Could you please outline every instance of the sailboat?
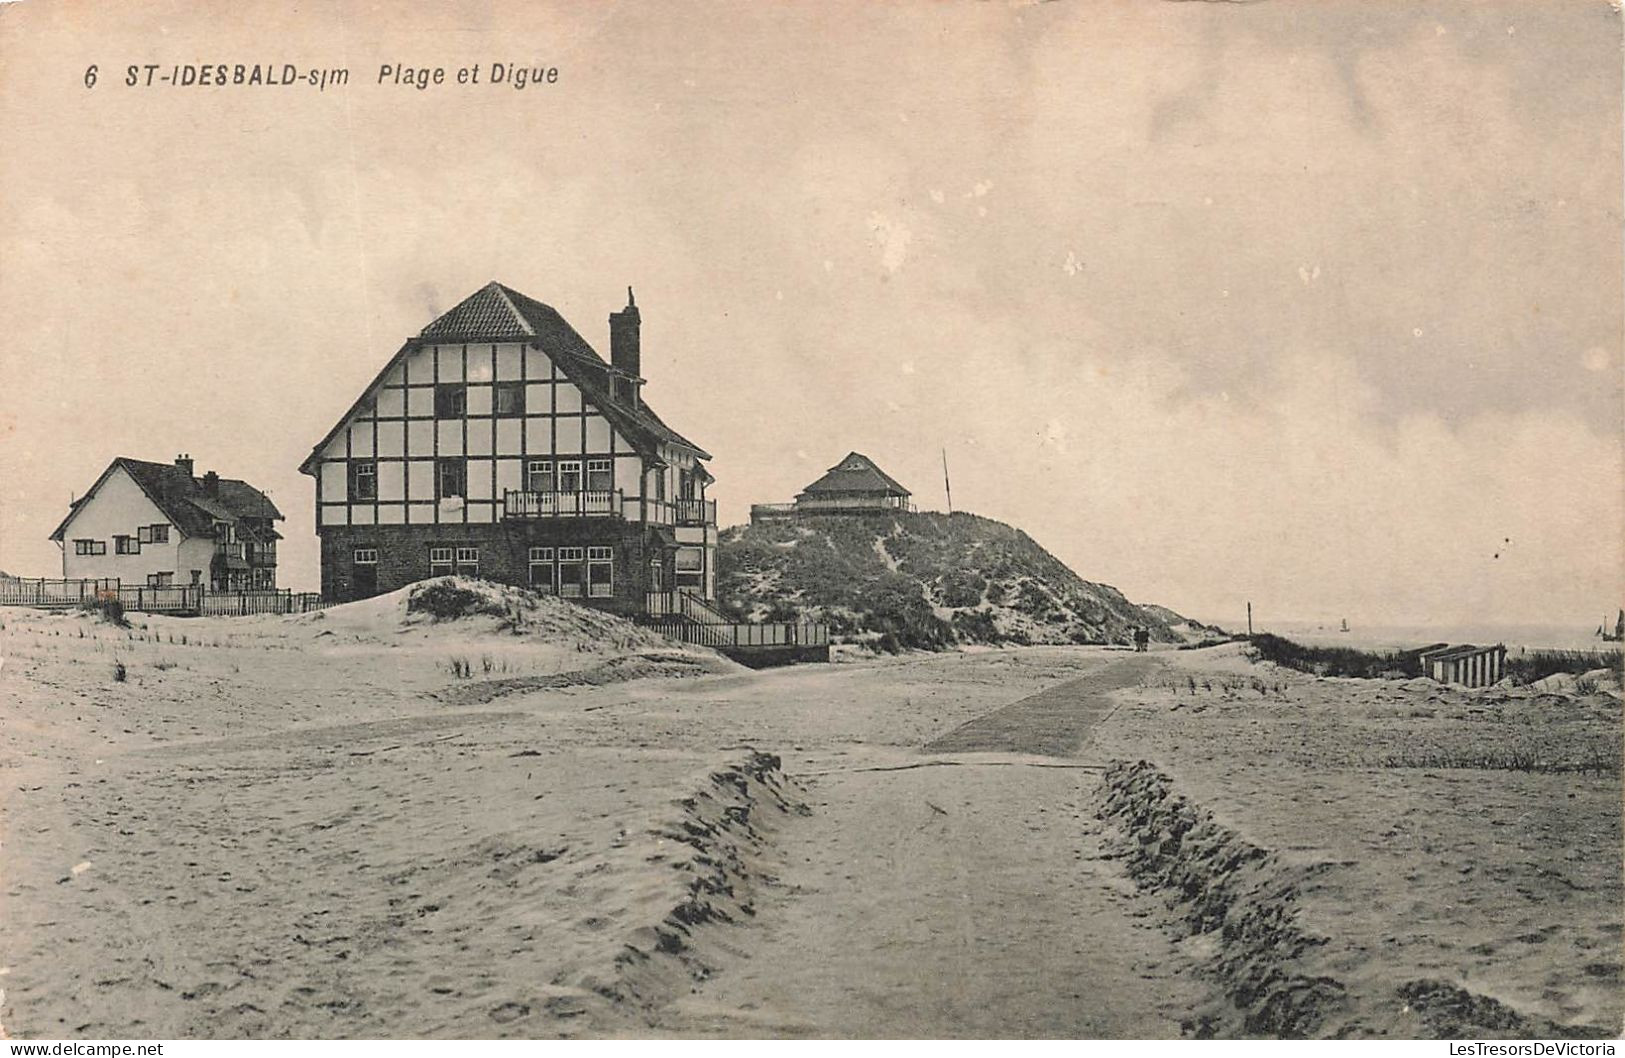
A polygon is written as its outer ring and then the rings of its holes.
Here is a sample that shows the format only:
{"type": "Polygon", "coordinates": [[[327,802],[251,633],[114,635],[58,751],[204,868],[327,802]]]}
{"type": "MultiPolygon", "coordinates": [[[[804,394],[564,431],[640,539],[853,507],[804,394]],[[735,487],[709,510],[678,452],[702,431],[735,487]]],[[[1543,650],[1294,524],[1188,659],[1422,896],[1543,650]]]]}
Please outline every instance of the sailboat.
{"type": "Polygon", "coordinates": [[[1605,642],[1616,642],[1625,641],[1625,609],[1621,609],[1616,620],[1613,633],[1607,632],[1605,625],[1600,624],[1596,634],[1605,642]]]}
{"type": "Polygon", "coordinates": [[[1344,633],[1348,633],[1350,629],[1347,621],[1345,617],[1341,622],[1340,632],[1344,633]]]}

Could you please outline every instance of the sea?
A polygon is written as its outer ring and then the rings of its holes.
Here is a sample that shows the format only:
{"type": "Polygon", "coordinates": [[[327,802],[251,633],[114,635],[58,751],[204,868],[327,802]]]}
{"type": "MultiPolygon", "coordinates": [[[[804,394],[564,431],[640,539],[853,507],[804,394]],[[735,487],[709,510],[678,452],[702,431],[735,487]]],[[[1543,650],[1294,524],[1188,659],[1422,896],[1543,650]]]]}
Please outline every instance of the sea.
{"type": "Polygon", "coordinates": [[[1320,646],[1346,646],[1359,649],[1390,650],[1414,648],[1436,643],[1489,645],[1502,643],[1513,653],[1534,650],[1620,650],[1621,643],[1604,641],[1596,636],[1596,627],[1531,624],[1497,624],[1367,625],[1351,622],[1349,632],[1341,632],[1338,621],[1283,621],[1268,623],[1255,621],[1255,631],[1272,633],[1307,645],[1320,646]]]}

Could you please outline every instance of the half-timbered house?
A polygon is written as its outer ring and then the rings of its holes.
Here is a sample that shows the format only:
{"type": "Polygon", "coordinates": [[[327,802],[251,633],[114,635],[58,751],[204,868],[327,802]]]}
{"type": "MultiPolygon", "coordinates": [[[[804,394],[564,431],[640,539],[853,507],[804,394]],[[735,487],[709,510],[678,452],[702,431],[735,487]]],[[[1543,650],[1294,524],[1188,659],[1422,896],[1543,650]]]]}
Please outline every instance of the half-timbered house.
{"type": "Polygon", "coordinates": [[[192,457],[180,456],[171,464],[116,457],[49,537],[61,546],[65,579],[113,579],[135,586],[201,585],[218,591],[276,588],[278,533],[273,524],[284,517],[263,492],[239,479],[223,478],[213,471],[195,477],[192,457]]]}
{"type": "Polygon", "coordinates": [[[617,612],[643,613],[651,595],[682,590],[705,599],[715,598],[716,518],[706,451],[665,424],[645,400],[641,371],[640,314],[629,289],[627,307],[609,315],[610,357],[607,362],[553,308],[492,281],[409,338],[300,466],[315,482],[323,596],[340,602],[365,597],[436,575],[463,574],[524,585],[617,612]]]}

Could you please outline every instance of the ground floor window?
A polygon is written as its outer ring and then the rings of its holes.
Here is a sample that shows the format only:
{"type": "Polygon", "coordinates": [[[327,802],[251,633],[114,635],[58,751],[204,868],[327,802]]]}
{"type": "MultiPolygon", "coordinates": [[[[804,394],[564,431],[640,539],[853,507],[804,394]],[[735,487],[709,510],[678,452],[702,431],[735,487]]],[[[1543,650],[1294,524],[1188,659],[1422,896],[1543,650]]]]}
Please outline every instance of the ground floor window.
{"type": "Polygon", "coordinates": [[[252,577],[253,587],[257,589],[269,589],[274,587],[274,570],[267,567],[258,567],[253,570],[252,577]]]}
{"type": "Polygon", "coordinates": [[[529,584],[532,589],[547,594],[554,594],[557,590],[554,574],[555,570],[555,556],[554,549],[550,547],[531,547],[529,551],[529,584]]]}
{"type": "Polygon", "coordinates": [[[430,577],[450,576],[454,570],[454,550],[449,547],[431,547],[429,551],[430,577]]]}
{"type": "Polygon", "coordinates": [[[173,572],[165,572],[149,573],[146,578],[147,587],[166,587],[171,585],[173,581],[173,572]]]}
{"type": "Polygon", "coordinates": [[[675,557],[677,587],[699,590],[703,589],[703,548],[678,548],[675,557]]]}
{"type": "Polygon", "coordinates": [[[584,550],[579,547],[558,548],[558,588],[560,596],[569,597],[581,597],[584,593],[584,550]]]}
{"type": "Polygon", "coordinates": [[[587,551],[587,565],[588,593],[590,597],[600,598],[613,596],[613,549],[609,547],[589,547],[587,551]]]}
{"type": "Polygon", "coordinates": [[[480,556],[478,547],[458,547],[456,551],[456,573],[461,576],[471,577],[478,577],[480,556]]]}

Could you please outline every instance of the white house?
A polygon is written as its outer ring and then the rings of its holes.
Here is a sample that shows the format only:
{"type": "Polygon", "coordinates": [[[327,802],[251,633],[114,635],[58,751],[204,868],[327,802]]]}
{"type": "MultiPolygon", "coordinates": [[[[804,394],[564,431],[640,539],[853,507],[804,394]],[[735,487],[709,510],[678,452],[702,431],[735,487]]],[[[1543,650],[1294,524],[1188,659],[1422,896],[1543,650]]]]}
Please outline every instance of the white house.
{"type": "Polygon", "coordinates": [[[275,588],[276,584],[276,541],[281,538],[272,524],[284,517],[264,493],[240,480],[223,478],[213,472],[194,478],[192,458],[181,455],[172,465],[119,457],[112,462],[49,537],[62,548],[64,578],[115,578],[128,585],[206,584],[215,589],[275,588]]]}

